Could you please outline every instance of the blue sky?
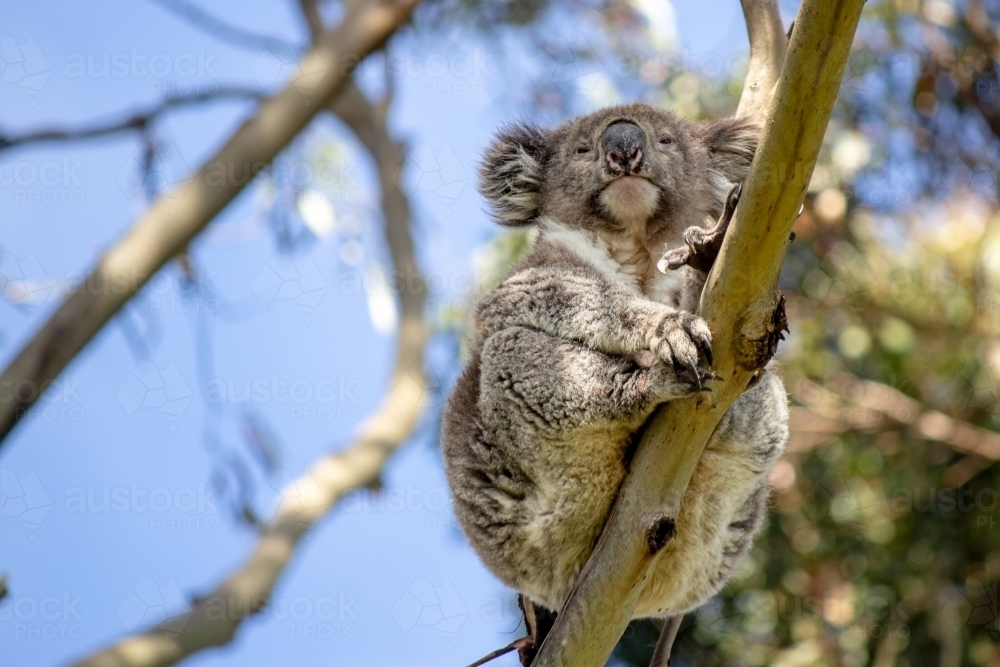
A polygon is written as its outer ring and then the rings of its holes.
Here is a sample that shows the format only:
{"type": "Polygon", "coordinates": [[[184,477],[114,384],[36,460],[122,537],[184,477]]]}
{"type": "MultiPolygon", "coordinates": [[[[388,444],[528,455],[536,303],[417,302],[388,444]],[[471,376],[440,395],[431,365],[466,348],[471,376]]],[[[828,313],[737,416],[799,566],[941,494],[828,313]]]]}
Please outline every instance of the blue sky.
{"type": "MultiPolygon", "coordinates": [[[[234,521],[212,486],[213,455],[204,433],[210,429],[224,448],[241,452],[239,429],[246,414],[266,425],[280,444],[280,473],[256,489],[263,507],[283,477],[298,475],[321,454],[344,444],[381,397],[392,361],[393,337],[373,325],[367,294],[356,288],[347,256],[369,275],[380,261],[371,164],[348,145],[335,122],[320,118],[284,157],[278,174],[294,184],[317,142],[339,152],[327,196],[337,214],[338,230],[299,250],[292,263],[280,254],[262,216],[268,193],[251,187],[223,212],[191,250],[212,290],[199,296],[186,292],[176,266],[170,265],[73,361],[33,415],[12,434],[0,453],[3,510],[0,514],[0,572],[8,573],[11,595],[0,608],[0,651],[5,665],[55,665],[79,658],[184,607],[184,597],[208,590],[242,561],[255,541],[252,531],[234,521]],[[244,386],[267,390],[240,404],[244,386]],[[222,395],[206,394],[213,381],[222,395]]],[[[434,439],[426,431],[392,460],[384,477],[387,497],[352,496],[310,535],[280,583],[271,610],[244,625],[231,646],[192,657],[191,665],[355,664],[462,665],[515,638],[519,616],[513,596],[481,566],[454,524],[434,439]]],[[[14,134],[45,126],[75,126],[155,103],[165,95],[233,84],[271,90],[292,72],[279,58],[214,40],[150,2],[59,3],[0,0],[4,75],[0,87],[0,130],[14,134]]],[[[437,302],[453,298],[473,269],[473,254],[494,232],[471,181],[477,157],[494,127],[524,111],[526,83],[467,33],[396,39],[391,52],[403,63],[391,119],[393,131],[415,148],[403,178],[414,202],[421,264],[438,279],[437,302]]],[[[6,364],[58,303],[58,288],[84,272],[130,226],[145,205],[136,167],[140,144],[134,134],[83,143],[38,145],[0,152],[0,270],[9,288],[40,289],[27,306],[0,299],[0,363],[6,364]]],[[[155,127],[164,151],[159,176],[174,183],[211,154],[253,107],[249,102],[229,101],[174,111],[155,127]]],[[[684,52],[693,58],[726,58],[745,49],[746,40],[737,0],[677,4],[676,25],[684,52]]],[[[237,25],[297,42],[305,35],[293,2],[220,0],[202,5],[237,25]]]]}

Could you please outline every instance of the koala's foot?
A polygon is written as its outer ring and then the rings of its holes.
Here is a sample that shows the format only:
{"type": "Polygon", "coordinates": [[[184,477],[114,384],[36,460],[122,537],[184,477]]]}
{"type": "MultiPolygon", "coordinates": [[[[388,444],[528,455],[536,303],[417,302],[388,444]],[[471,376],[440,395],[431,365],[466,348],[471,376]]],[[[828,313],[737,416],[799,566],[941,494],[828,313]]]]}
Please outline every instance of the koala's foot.
{"type": "Polygon", "coordinates": [[[479,667],[507,653],[517,650],[520,661],[523,667],[528,667],[538,652],[544,640],[553,626],[557,614],[535,604],[529,599],[519,593],[518,598],[518,604],[522,612],[527,632],[526,636],[512,642],[503,648],[495,650],[467,667],[479,667]]]}
{"type": "Polygon", "coordinates": [[[686,245],[666,252],[656,266],[664,274],[668,270],[675,270],[685,265],[707,273],[711,269],[718,254],[741,195],[742,184],[738,184],[729,192],[722,215],[712,228],[690,227],[683,232],[684,240],[686,245]]]}
{"type": "Polygon", "coordinates": [[[659,363],[650,368],[651,390],[658,399],[671,399],[687,397],[702,391],[710,391],[704,383],[718,378],[713,372],[697,367],[690,369],[663,365],[659,363]]]}
{"type": "Polygon", "coordinates": [[[519,594],[518,603],[522,611],[527,631],[524,644],[518,648],[520,663],[525,667],[530,665],[552,627],[555,620],[556,614],[535,604],[529,599],[519,594]]]}

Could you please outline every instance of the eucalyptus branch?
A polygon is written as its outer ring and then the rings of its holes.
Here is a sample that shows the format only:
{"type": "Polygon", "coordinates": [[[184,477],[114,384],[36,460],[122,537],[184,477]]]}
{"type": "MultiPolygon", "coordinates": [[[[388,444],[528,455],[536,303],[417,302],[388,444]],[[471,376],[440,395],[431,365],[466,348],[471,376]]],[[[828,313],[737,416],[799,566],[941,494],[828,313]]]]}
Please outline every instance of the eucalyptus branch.
{"type": "Polygon", "coordinates": [[[18,354],[0,376],[0,439],[4,438],[37,400],[41,393],[117,311],[170,259],[183,250],[321,110],[325,109],[348,80],[356,64],[384,43],[406,19],[419,0],[371,0],[354,4],[338,27],[325,33],[301,61],[298,73],[281,92],[263,102],[258,111],[188,180],[157,200],[131,231],[102,257],[98,264],[18,354]]]}
{"type": "MultiPolygon", "coordinates": [[[[76,664],[80,667],[167,667],[205,648],[229,643],[242,622],[265,607],[278,580],[290,562],[302,537],[349,492],[376,484],[387,459],[409,438],[424,411],[423,397],[427,388],[423,370],[423,353],[427,335],[422,313],[427,289],[415,261],[408,209],[386,209],[385,236],[396,271],[407,271],[408,280],[396,285],[402,311],[394,372],[388,392],[377,412],[366,421],[357,440],[349,447],[321,458],[301,477],[288,484],[280,493],[280,503],[273,518],[263,528],[255,549],[244,564],[209,594],[196,600],[192,611],[166,620],[149,631],[128,638],[76,664]]],[[[380,172],[389,170],[389,165],[378,162],[380,172]]]]}
{"type": "Polygon", "coordinates": [[[192,611],[167,620],[147,632],[126,639],[79,663],[77,667],[165,667],[206,648],[229,643],[242,622],[265,607],[277,581],[291,560],[302,537],[349,492],[376,484],[388,457],[409,438],[423,412],[423,395],[427,389],[423,369],[423,354],[427,334],[423,316],[426,287],[415,258],[411,227],[411,210],[405,194],[399,189],[396,176],[402,165],[402,147],[389,136],[385,114],[379,114],[350,79],[330,105],[371,153],[381,176],[385,237],[396,272],[408,278],[395,284],[402,311],[395,368],[390,387],[378,411],[366,422],[356,442],[344,451],[332,453],[316,462],[307,473],[282,490],[280,503],[273,519],[263,527],[257,546],[245,564],[206,596],[197,599],[192,611]]]}
{"type": "Polygon", "coordinates": [[[736,113],[736,117],[747,116],[763,118],[767,111],[771,101],[774,88],[781,72],[788,41],[784,31],[779,9],[776,0],[741,0],[750,44],[748,71],[736,113]]]}
{"type": "Polygon", "coordinates": [[[321,15],[319,11],[318,0],[299,0],[299,4],[310,33],[312,39],[315,40],[321,35],[324,29],[321,15]]]}
{"type": "Polygon", "coordinates": [[[726,380],[715,385],[709,396],[669,402],[658,409],[644,431],[627,476],[596,547],[580,575],[533,664],[537,667],[598,667],[604,664],[631,618],[645,578],[663,547],[675,534],[684,494],[706,443],[724,414],[773,352],[778,332],[776,313],[782,307],[776,285],[792,225],[802,203],[838,91],[864,0],[803,0],[759,146],[736,215],[702,295],[700,311],[713,332],[716,372],[726,380]]]}

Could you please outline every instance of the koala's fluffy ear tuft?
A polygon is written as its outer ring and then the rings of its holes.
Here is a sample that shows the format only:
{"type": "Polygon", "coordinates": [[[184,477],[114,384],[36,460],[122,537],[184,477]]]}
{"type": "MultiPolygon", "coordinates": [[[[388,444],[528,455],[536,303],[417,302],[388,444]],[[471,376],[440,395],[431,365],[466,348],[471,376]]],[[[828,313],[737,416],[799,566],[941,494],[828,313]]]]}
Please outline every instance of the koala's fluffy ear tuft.
{"type": "Polygon", "coordinates": [[[733,185],[743,182],[746,178],[759,141],[761,129],[757,122],[744,118],[729,118],[702,125],[701,131],[702,139],[709,150],[710,168],[720,178],[712,179],[720,181],[716,185],[723,202],[733,185]]]}
{"type": "Polygon", "coordinates": [[[479,191],[489,202],[491,212],[499,224],[514,227],[529,225],[536,222],[540,211],[540,193],[546,167],[551,151],[545,131],[531,124],[519,124],[503,128],[485,153],[479,172],[479,191]]]}

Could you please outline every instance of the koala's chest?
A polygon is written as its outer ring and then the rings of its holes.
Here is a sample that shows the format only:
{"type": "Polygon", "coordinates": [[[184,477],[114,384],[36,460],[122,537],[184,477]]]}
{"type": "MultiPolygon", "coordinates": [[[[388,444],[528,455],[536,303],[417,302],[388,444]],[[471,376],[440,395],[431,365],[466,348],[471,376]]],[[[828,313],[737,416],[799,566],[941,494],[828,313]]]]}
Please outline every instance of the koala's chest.
{"type": "Polygon", "coordinates": [[[639,240],[625,236],[618,238],[613,238],[605,241],[606,250],[617,279],[637,289],[650,299],[674,307],[680,307],[686,283],[681,273],[672,271],[665,274],[656,269],[656,259],[647,247],[639,240]]]}

